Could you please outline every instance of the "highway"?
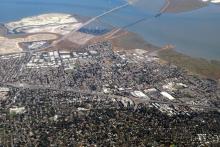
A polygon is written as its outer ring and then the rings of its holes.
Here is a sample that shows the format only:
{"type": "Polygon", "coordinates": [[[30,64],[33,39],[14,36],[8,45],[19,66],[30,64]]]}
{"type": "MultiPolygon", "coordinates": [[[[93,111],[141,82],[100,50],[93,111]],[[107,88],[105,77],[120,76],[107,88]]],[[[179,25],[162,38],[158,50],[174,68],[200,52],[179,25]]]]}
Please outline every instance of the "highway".
{"type": "Polygon", "coordinates": [[[64,36],[57,40],[55,41],[57,42],[55,44],[52,44],[50,45],[46,48],[40,50],[32,51],[23,51],[7,54],[1,54],[0,52],[0,56],[3,55],[10,55],[22,53],[32,53],[30,54],[37,52],[43,51],[47,49],[52,47],[61,41],[62,41],[69,37],[70,35],[71,37],[71,34],[80,30],[80,29],[93,22],[104,16],[116,11],[126,7],[130,5],[131,4],[128,3],[124,4],[109,10],[105,12],[90,19],[77,28],[73,30],[68,34],[64,36]]]}
{"type": "Polygon", "coordinates": [[[108,14],[109,14],[118,10],[126,7],[130,5],[131,4],[127,3],[125,4],[124,4],[109,10],[105,12],[90,19],[84,23],[79,27],[76,29],[75,29],[68,34],[61,38],[62,39],[57,40],[57,42],[59,42],[66,39],[67,38],[73,33],[78,31],[82,28],[91,23],[108,14]]]}
{"type": "Polygon", "coordinates": [[[107,36],[106,38],[108,39],[112,39],[118,36],[113,36],[122,30],[124,30],[131,27],[136,25],[142,22],[146,22],[146,23],[151,21],[155,19],[157,17],[149,17],[151,18],[147,17],[143,17],[145,18],[142,18],[133,22],[126,25],[122,27],[117,29],[108,35],[107,36]]]}

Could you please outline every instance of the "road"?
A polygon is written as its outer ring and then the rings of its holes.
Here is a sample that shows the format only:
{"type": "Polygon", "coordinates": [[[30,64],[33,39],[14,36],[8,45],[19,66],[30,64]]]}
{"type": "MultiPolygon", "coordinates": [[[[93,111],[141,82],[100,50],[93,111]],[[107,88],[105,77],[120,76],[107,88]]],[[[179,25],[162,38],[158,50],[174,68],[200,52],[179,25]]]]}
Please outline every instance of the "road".
{"type": "Polygon", "coordinates": [[[102,92],[94,92],[85,90],[81,90],[69,88],[66,88],[60,89],[48,86],[34,85],[25,84],[21,83],[4,83],[0,82],[2,85],[16,88],[27,89],[35,90],[40,89],[45,89],[58,91],[63,92],[71,92],[84,94],[89,95],[93,95],[102,97],[106,97],[107,96],[108,98],[115,99],[120,101],[121,100],[128,99],[132,101],[136,106],[141,103],[146,104],[152,103],[165,104],[177,106],[184,106],[189,107],[202,109],[215,110],[220,111],[220,109],[216,107],[213,107],[201,105],[197,105],[182,103],[181,101],[181,103],[169,101],[166,101],[150,100],[142,98],[130,97],[126,97],[115,95],[106,94],[102,92]]]}
{"type": "Polygon", "coordinates": [[[66,39],[67,38],[73,33],[78,31],[82,28],[91,23],[108,14],[109,14],[118,10],[126,7],[130,5],[131,4],[128,3],[124,4],[109,10],[105,12],[90,19],[84,23],[76,29],[72,31],[68,34],[63,37],[56,42],[59,42],[66,39]]]}
{"type": "MultiPolygon", "coordinates": [[[[104,16],[116,11],[126,7],[130,5],[131,4],[128,3],[124,4],[109,10],[105,12],[90,19],[77,28],[72,31],[68,34],[64,36],[57,40],[56,39],[56,43],[54,44],[52,44],[46,48],[40,50],[32,51],[24,51],[13,53],[10,54],[13,55],[11,54],[27,53],[31,53],[43,51],[54,46],[61,41],[62,41],[69,37],[70,35],[71,37],[71,34],[80,30],[80,29],[93,22],[104,16]]],[[[2,55],[6,55],[7,54],[2,54],[2,55]]],[[[0,55],[1,56],[1,53],[0,55]]]]}
{"type": "Polygon", "coordinates": [[[161,9],[159,14],[157,15],[160,15],[166,11],[170,4],[170,0],[166,0],[166,2],[165,6],[161,9]]]}

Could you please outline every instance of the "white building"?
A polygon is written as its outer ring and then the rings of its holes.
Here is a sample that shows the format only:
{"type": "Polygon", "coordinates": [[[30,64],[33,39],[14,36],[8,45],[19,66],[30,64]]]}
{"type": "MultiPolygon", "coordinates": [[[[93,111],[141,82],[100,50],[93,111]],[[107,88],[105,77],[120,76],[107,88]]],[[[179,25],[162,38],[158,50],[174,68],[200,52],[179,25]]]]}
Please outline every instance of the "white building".
{"type": "Polygon", "coordinates": [[[9,92],[11,90],[9,88],[5,87],[0,87],[0,92],[9,92]]]}
{"type": "Polygon", "coordinates": [[[130,93],[135,97],[141,98],[150,99],[147,95],[140,91],[134,91],[130,93]]]}
{"type": "Polygon", "coordinates": [[[14,108],[10,108],[10,114],[14,113],[17,114],[23,114],[25,111],[25,107],[18,107],[14,108]]]}
{"type": "Polygon", "coordinates": [[[163,91],[162,93],[161,91],[161,95],[162,95],[170,100],[174,100],[175,98],[168,93],[163,91]]]}

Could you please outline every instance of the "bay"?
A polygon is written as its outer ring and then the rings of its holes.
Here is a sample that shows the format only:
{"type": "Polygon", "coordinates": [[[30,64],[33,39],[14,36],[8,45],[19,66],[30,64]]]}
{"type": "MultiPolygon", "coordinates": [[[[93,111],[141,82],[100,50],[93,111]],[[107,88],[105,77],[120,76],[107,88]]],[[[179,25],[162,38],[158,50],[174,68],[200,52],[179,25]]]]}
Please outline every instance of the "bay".
{"type": "MultiPolygon", "coordinates": [[[[176,46],[176,50],[187,55],[209,59],[215,59],[220,60],[220,7],[216,5],[211,5],[207,7],[189,12],[169,14],[164,14],[161,16],[156,18],[154,17],[159,11],[165,0],[146,0],[144,7],[134,7],[130,6],[113,13],[102,18],[102,20],[115,26],[122,27],[142,18],[146,18],[146,21],[127,28],[130,31],[135,32],[144,37],[147,42],[160,46],[168,44],[172,44],[176,46]]],[[[1,0],[0,7],[0,23],[6,23],[12,21],[18,20],[25,17],[47,13],[62,13],[77,14],[83,16],[92,17],[100,14],[110,9],[125,3],[124,1],[120,0],[49,0],[1,0]]]]}

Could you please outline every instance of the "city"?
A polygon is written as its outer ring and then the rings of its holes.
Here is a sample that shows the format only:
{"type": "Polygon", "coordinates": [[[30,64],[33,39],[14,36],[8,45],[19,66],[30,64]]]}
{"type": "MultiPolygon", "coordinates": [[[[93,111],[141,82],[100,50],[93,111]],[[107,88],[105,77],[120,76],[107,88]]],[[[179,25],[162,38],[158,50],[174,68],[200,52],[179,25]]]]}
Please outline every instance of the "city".
{"type": "Polygon", "coordinates": [[[158,57],[149,53],[145,50],[139,49],[127,51],[119,50],[114,50],[110,41],[92,44],[82,48],[69,50],[61,49],[57,50],[45,51],[38,50],[38,46],[30,51],[0,56],[0,112],[0,145],[11,146],[22,146],[26,145],[31,146],[35,145],[40,146],[130,146],[157,146],[161,145],[194,146],[205,145],[214,146],[218,146],[220,141],[220,114],[219,110],[220,106],[219,100],[220,96],[220,85],[217,81],[200,77],[195,75],[191,75],[182,69],[171,64],[165,64],[161,63],[158,57]]]}

